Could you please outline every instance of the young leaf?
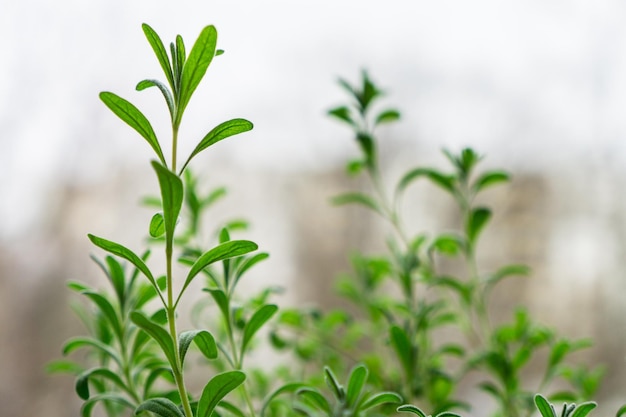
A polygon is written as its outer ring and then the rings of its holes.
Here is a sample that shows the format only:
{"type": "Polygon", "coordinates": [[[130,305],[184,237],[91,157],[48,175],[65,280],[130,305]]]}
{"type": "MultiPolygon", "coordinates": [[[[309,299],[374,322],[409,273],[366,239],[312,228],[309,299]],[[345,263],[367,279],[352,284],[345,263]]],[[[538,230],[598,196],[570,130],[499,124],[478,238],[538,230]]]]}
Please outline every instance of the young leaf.
{"type": "Polygon", "coordinates": [[[152,217],[149,228],[149,232],[150,236],[154,238],[158,238],[162,236],[165,232],[165,225],[164,218],[162,213],[157,213],[152,217]]]}
{"type": "Polygon", "coordinates": [[[356,203],[366,207],[382,215],[384,215],[383,211],[375,200],[371,197],[367,195],[360,193],[353,192],[355,193],[346,193],[335,197],[331,200],[333,204],[339,205],[356,203]]]}
{"type": "Polygon", "coordinates": [[[470,243],[473,244],[480,233],[491,217],[491,211],[487,208],[483,207],[479,207],[472,210],[468,218],[466,228],[466,232],[470,243]]]}
{"type": "Polygon", "coordinates": [[[508,173],[501,171],[490,171],[482,174],[475,182],[472,187],[474,192],[476,193],[480,191],[489,186],[499,183],[509,181],[510,177],[508,173]]]}
{"type": "Polygon", "coordinates": [[[223,260],[246,254],[257,249],[258,247],[254,242],[242,240],[236,240],[234,241],[229,241],[221,244],[206,252],[196,260],[189,272],[176,303],[177,304],[185,290],[198,273],[211,264],[223,260]]]}
{"type": "Polygon", "coordinates": [[[90,417],[93,409],[95,405],[99,402],[114,402],[122,405],[128,408],[135,409],[136,405],[131,402],[126,398],[120,394],[110,393],[104,393],[92,397],[85,401],[81,409],[81,417],[90,417]]]}
{"type": "Polygon", "coordinates": [[[324,412],[325,414],[330,416],[332,413],[330,405],[324,396],[320,392],[313,388],[305,387],[297,391],[297,395],[303,397],[309,401],[313,405],[324,412]]]}
{"type": "Polygon", "coordinates": [[[168,55],[162,42],[158,34],[148,25],[144,23],[142,24],[142,28],[146,37],[152,48],[163,70],[169,84],[172,90],[174,90],[174,84],[171,65],[168,55]]]}
{"type": "Polygon", "coordinates": [[[419,416],[420,417],[431,417],[427,415],[422,411],[422,410],[415,406],[413,405],[407,404],[399,407],[397,409],[398,412],[406,412],[415,414],[419,416]]]}
{"type": "Polygon", "coordinates": [[[180,171],[182,172],[194,156],[207,148],[220,141],[229,137],[248,131],[252,130],[253,124],[247,120],[239,118],[227,121],[220,124],[211,130],[199,143],[190,155],[180,171]]]}
{"type": "Polygon", "coordinates": [[[330,110],[329,109],[328,114],[336,118],[353,126],[355,125],[355,123],[352,119],[349,108],[345,106],[341,106],[330,110]]]}
{"type": "Polygon", "coordinates": [[[399,403],[403,400],[398,394],[391,392],[382,392],[374,395],[369,398],[364,402],[360,408],[361,411],[365,411],[383,404],[394,403],[399,403]]]}
{"type": "Polygon", "coordinates": [[[542,416],[543,417],[557,417],[557,415],[553,405],[549,403],[547,399],[540,394],[536,394],[534,398],[535,403],[537,408],[542,416]]]}
{"type": "Polygon", "coordinates": [[[172,241],[175,228],[182,205],[184,196],[182,180],[175,174],[167,168],[155,161],[152,161],[152,165],[157,175],[160,186],[162,198],[164,224],[166,233],[166,239],[172,241]]]}
{"type": "Polygon", "coordinates": [[[124,305],[125,301],[125,283],[124,270],[119,262],[114,258],[110,256],[106,256],[105,260],[108,266],[108,271],[107,276],[109,277],[114,288],[119,301],[120,305],[124,305]]]}
{"type": "Polygon", "coordinates": [[[377,117],[375,123],[375,125],[379,125],[379,124],[392,122],[400,119],[400,113],[396,110],[391,109],[381,112],[377,117]]]}
{"type": "Polygon", "coordinates": [[[157,87],[161,92],[164,97],[170,113],[171,120],[173,121],[175,116],[175,104],[171,93],[167,87],[160,81],[151,79],[147,79],[142,81],[137,84],[136,89],[137,91],[141,91],[151,87],[157,87]]]}
{"type": "Polygon", "coordinates": [[[67,355],[77,349],[85,347],[90,347],[94,348],[98,350],[102,353],[109,357],[113,360],[122,368],[122,362],[116,351],[109,346],[105,344],[98,340],[88,337],[78,337],[70,339],[66,342],[62,350],[63,355],[67,355]]]}
{"type": "Polygon", "coordinates": [[[215,54],[217,39],[217,31],[213,25],[204,28],[193,46],[183,68],[181,76],[179,101],[175,124],[179,125],[183,113],[191,97],[207,70],[215,54]]]}
{"type": "Polygon", "coordinates": [[[114,331],[120,341],[123,339],[123,331],[117,314],[114,308],[111,304],[108,299],[100,294],[93,292],[87,291],[82,293],[97,305],[103,315],[107,320],[110,324],[114,331]]]}
{"type": "Polygon", "coordinates": [[[81,373],[76,379],[75,388],[76,392],[81,399],[86,400],[90,397],[89,387],[88,383],[90,377],[94,376],[104,378],[115,384],[115,385],[123,390],[129,392],[125,384],[117,374],[106,368],[92,368],[81,373]]]}
{"type": "Polygon", "coordinates": [[[351,373],[349,379],[347,390],[346,402],[349,407],[354,407],[357,403],[361,394],[363,388],[367,379],[368,374],[367,367],[361,365],[354,368],[351,373]]]}
{"type": "Polygon", "coordinates": [[[131,313],[130,317],[133,323],[134,323],[149,335],[158,343],[173,369],[177,368],[174,343],[170,335],[166,330],[143,315],[142,313],[136,311],[131,313]]]}
{"type": "Polygon", "coordinates": [[[106,106],[121,119],[138,132],[146,140],[156,153],[162,163],[166,166],[166,163],[158,140],[150,123],[140,110],[136,108],[133,104],[111,92],[101,92],[99,96],[106,106]]]}
{"type": "Polygon", "coordinates": [[[215,376],[209,381],[203,390],[199,402],[196,417],[209,417],[219,402],[229,393],[243,383],[246,377],[244,373],[239,371],[230,371],[215,376]]]}
{"type": "Polygon", "coordinates": [[[179,335],[179,348],[181,363],[183,365],[185,356],[192,341],[194,341],[200,350],[207,359],[216,359],[218,354],[217,350],[217,346],[213,337],[208,331],[204,330],[185,331],[179,335]]]}
{"type": "Polygon", "coordinates": [[[248,344],[259,329],[275,314],[278,309],[277,305],[264,305],[255,312],[250,319],[246,324],[243,331],[242,344],[241,349],[242,357],[248,344]]]}
{"type": "Polygon", "coordinates": [[[185,417],[184,413],[180,409],[179,407],[170,400],[166,398],[153,398],[149,399],[140,405],[135,411],[135,415],[138,415],[143,412],[151,412],[159,416],[164,417],[185,417]]]}
{"type": "Polygon", "coordinates": [[[593,402],[586,402],[576,406],[576,407],[571,415],[571,417],[586,417],[593,409],[597,407],[597,403],[593,402]]]}
{"type": "Polygon", "coordinates": [[[346,394],[344,389],[342,385],[340,384],[330,368],[324,367],[325,380],[327,384],[332,391],[336,399],[340,401],[344,401],[346,394]]]}

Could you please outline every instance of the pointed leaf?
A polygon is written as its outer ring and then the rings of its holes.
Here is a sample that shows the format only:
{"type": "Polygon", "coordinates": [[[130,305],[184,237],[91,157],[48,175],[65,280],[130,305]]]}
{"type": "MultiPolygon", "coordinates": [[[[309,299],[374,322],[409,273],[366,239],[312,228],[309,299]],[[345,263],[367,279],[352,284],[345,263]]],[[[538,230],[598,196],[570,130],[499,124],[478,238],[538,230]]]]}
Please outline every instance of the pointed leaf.
{"type": "Polygon", "coordinates": [[[478,192],[489,186],[499,183],[511,180],[509,174],[503,171],[492,171],[484,173],[477,179],[472,188],[474,192],[478,192]]]}
{"type": "Polygon", "coordinates": [[[473,209],[469,216],[466,227],[466,231],[469,241],[473,244],[482,230],[485,226],[491,217],[491,212],[488,208],[482,207],[477,208],[473,209]]]}
{"type": "Polygon", "coordinates": [[[397,408],[398,413],[399,412],[407,412],[415,414],[419,416],[420,417],[431,417],[427,415],[422,411],[422,410],[417,407],[413,405],[407,404],[408,405],[403,405],[397,408]]]}
{"type": "Polygon", "coordinates": [[[348,204],[359,204],[368,208],[382,215],[384,214],[382,210],[376,201],[371,197],[367,195],[360,193],[346,193],[335,197],[331,200],[333,204],[339,205],[348,204]]]}
{"type": "Polygon", "coordinates": [[[186,61],[181,75],[180,92],[176,125],[180,122],[183,113],[191,97],[207,70],[215,54],[217,39],[217,31],[213,25],[204,28],[194,44],[186,61]]]}
{"type": "Polygon", "coordinates": [[[354,368],[351,373],[349,379],[348,383],[347,390],[346,402],[349,407],[355,407],[360,397],[361,393],[366,381],[368,376],[368,372],[366,366],[361,365],[354,368]]]}
{"type": "Polygon", "coordinates": [[[121,119],[138,132],[146,140],[156,153],[162,163],[166,164],[159,142],[150,123],[140,110],[136,108],[133,104],[111,92],[101,92],[99,96],[106,106],[121,119]]]}
{"type": "Polygon", "coordinates": [[[181,411],[179,407],[170,400],[166,398],[153,398],[149,399],[140,405],[135,411],[135,415],[138,415],[143,412],[148,411],[156,414],[162,417],[185,417],[184,413],[181,411]]]}
{"type": "Polygon", "coordinates": [[[331,369],[328,367],[324,367],[325,380],[327,384],[332,391],[335,398],[340,401],[344,400],[346,395],[343,387],[338,381],[331,369]]]}
{"type": "Polygon", "coordinates": [[[349,108],[345,106],[341,106],[330,110],[328,112],[329,115],[334,117],[353,126],[355,125],[355,123],[352,119],[349,108]]]}
{"type": "Polygon", "coordinates": [[[174,89],[174,84],[171,65],[169,58],[162,41],[157,33],[148,25],[144,23],[142,26],[143,31],[151,46],[163,70],[169,84],[172,89],[174,89]]]}
{"type": "Polygon", "coordinates": [[[400,113],[396,110],[390,109],[380,113],[377,117],[374,125],[378,125],[382,123],[387,123],[395,121],[400,119],[400,113]]]}
{"type": "Polygon", "coordinates": [[[536,394],[534,398],[535,403],[537,408],[542,416],[543,417],[557,417],[556,412],[553,406],[549,403],[547,399],[540,394],[536,394]]]}
{"type": "Polygon", "coordinates": [[[161,92],[165,100],[173,122],[175,115],[175,106],[173,98],[169,89],[160,81],[151,79],[147,79],[142,81],[137,84],[136,89],[137,91],[141,91],[151,87],[157,87],[161,92]]]}
{"type": "Polygon", "coordinates": [[[231,371],[217,375],[210,380],[205,387],[202,392],[198,405],[197,413],[196,417],[209,417],[219,402],[229,393],[243,383],[246,377],[244,373],[239,371],[231,371]]]}
{"type": "Polygon", "coordinates": [[[106,256],[105,260],[108,266],[108,276],[114,288],[121,306],[125,301],[125,281],[124,270],[119,262],[114,258],[110,256],[106,256]]]}
{"type": "Polygon", "coordinates": [[[247,120],[238,118],[221,123],[210,131],[199,143],[190,155],[181,170],[182,172],[194,156],[207,148],[220,141],[229,137],[248,131],[252,130],[253,124],[247,120]]]}
{"type": "Polygon", "coordinates": [[[224,318],[229,318],[229,304],[228,299],[223,291],[218,289],[205,289],[205,291],[209,292],[221,311],[224,318]]]}
{"type": "Polygon", "coordinates": [[[264,305],[256,311],[250,319],[246,324],[243,331],[242,344],[241,349],[242,357],[247,346],[253,337],[260,328],[275,314],[278,309],[277,305],[264,305]]]}
{"type": "Polygon", "coordinates": [[[215,340],[211,334],[205,330],[195,330],[183,332],[179,336],[179,350],[182,365],[188,349],[192,341],[194,341],[200,350],[207,359],[216,359],[218,354],[215,340]]]}
{"type": "Polygon", "coordinates": [[[166,232],[166,239],[172,242],[175,228],[182,205],[184,196],[182,180],[175,174],[167,168],[155,161],[152,161],[152,165],[157,175],[161,191],[163,211],[164,224],[166,232]]]}
{"type": "Polygon", "coordinates": [[[76,379],[75,388],[76,392],[81,399],[86,400],[90,397],[88,379],[93,376],[104,378],[110,381],[123,390],[128,392],[126,385],[118,375],[110,370],[105,368],[92,368],[81,373],[76,379]]]}
{"type": "Polygon", "coordinates": [[[383,404],[394,403],[398,403],[402,402],[402,397],[394,392],[382,392],[374,395],[369,398],[361,405],[360,410],[365,411],[383,404]]]}
{"type": "Polygon", "coordinates": [[[265,397],[263,405],[261,409],[260,416],[264,417],[265,411],[269,405],[275,398],[281,394],[294,392],[301,388],[305,387],[306,385],[302,383],[289,383],[281,386],[270,394],[265,397]]]}
{"type": "Polygon", "coordinates": [[[86,291],[82,293],[96,304],[104,316],[110,324],[114,331],[120,341],[123,339],[123,333],[121,325],[117,314],[114,308],[109,301],[109,300],[100,294],[93,292],[86,291]]]}
{"type": "Polygon", "coordinates": [[[324,396],[320,392],[313,388],[306,387],[298,390],[297,395],[309,400],[310,403],[315,406],[319,409],[323,411],[327,415],[331,415],[332,411],[330,405],[324,396]]]}
{"type": "Polygon", "coordinates": [[[134,323],[149,335],[158,343],[173,369],[177,368],[174,343],[168,332],[159,325],[149,319],[139,312],[136,311],[131,313],[130,317],[133,323],[134,323]]]}
{"type": "Polygon", "coordinates": [[[454,193],[454,176],[444,174],[436,170],[428,168],[416,168],[406,173],[399,182],[396,191],[396,196],[399,196],[404,190],[409,185],[415,180],[419,178],[424,177],[432,181],[433,183],[451,193],[454,193]]]}
{"type": "Polygon", "coordinates": [[[597,403],[593,402],[584,402],[586,403],[578,404],[575,409],[571,415],[571,417],[586,417],[591,411],[597,407],[597,403]]]}
{"type": "Polygon", "coordinates": [[[134,409],[137,406],[131,402],[126,398],[121,395],[112,393],[107,393],[94,396],[88,399],[83,405],[81,409],[81,417],[90,417],[93,409],[95,405],[99,402],[105,401],[110,402],[114,402],[122,405],[128,408],[134,409]]]}
{"type": "Polygon", "coordinates": [[[254,242],[242,240],[236,240],[234,241],[229,241],[221,244],[206,252],[196,260],[189,272],[178,298],[177,303],[185,290],[198,273],[208,266],[213,263],[245,254],[257,249],[258,247],[254,242]]]}
{"type": "Polygon", "coordinates": [[[100,353],[103,353],[112,359],[121,367],[122,363],[120,358],[116,352],[109,346],[105,344],[98,340],[88,337],[79,337],[70,339],[66,342],[62,350],[63,355],[67,355],[79,348],[90,347],[94,348],[100,351],[100,353]]]}
{"type": "Polygon", "coordinates": [[[410,341],[404,330],[395,325],[390,328],[390,341],[395,351],[397,356],[401,363],[406,374],[413,371],[413,355],[412,353],[413,349],[410,341]]]}

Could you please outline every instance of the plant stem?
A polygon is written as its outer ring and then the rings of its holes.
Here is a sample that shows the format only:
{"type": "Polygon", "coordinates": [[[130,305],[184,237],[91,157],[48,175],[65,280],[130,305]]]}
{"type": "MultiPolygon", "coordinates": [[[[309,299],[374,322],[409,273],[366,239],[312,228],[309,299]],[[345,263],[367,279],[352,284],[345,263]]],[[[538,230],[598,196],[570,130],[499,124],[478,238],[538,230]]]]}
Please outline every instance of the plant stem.
{"type": "Polygon", "coordinates": [[[176,173],[177,150],[178,134],[178,126],[173,124],[172,129],[172,169],[171,167],[172,172],[176,173]]]}

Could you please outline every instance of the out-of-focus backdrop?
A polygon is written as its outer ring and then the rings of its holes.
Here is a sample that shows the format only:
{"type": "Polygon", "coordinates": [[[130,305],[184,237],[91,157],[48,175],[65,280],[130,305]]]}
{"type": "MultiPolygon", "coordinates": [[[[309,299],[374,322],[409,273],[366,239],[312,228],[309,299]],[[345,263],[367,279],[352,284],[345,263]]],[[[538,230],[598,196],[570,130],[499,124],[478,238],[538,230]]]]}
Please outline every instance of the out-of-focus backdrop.
{"type": "MultiPolygon", "coordinates": [[[[70,378],[46,376],[45,363],[59,357],[62,341],[82,330],[68,306],[67,280],[104,281],[88,256],[92,249],[85,235],[90,232],[140,247],[151,212],[138,206],[138,192],[156,192],[156,182],[147,161],[153,156],[145,142],[107,110],[98,99],[98,92],[109,89],[133,101],[153,120],[166,120],[166,110],[156,91],[134,92],[134,86],[140,79],[161,77],[161,71],[139,26],[147,21],[168,42],[180,32],[190,45],[205,24],[216,24],[220,46],[227,53],[215,60],[189,107],[181,136],[183,150],[189,151],[207,129],[228,118],[244,117],[256,123],[254,131],[221,143],[194,161],[194,168],[212,185],[228,185],[231,194],[218,210],[215,218],[246,217],[253,225],[248,235],[273,256],[259,271],[260,286],[271,282],[287,288],[283,303],[326,302],[332,291],[325,284],[346,267],[350,250],[378,250],[386,229],[357,212],[329,206],[327,198],[354,185],[343,177],[343,163],[357,152],[348,130],[325,117],[325,111],[345,99],[335,80],[340,76],[356,82],[363,67],[388,93],[386,101],[402,110],[403,121],[381,131],[383,159],[390,180],[414,165],[445,166],[440,148],[455,150],[468,145],[486,155],[485,166],[506,168],[515,176],[511,185],[492,191],[490,203],[497,213],[482,249],[485,260],[525,262],[533,268],[533,276],[505,300],[528,303],[537,318],[558,328],[569,337],[596,337],[596,346],[581,360],[608,364],[607,378],[597,399],[607,415],[626,399],[626,304],[626,199],[626,5],[620,0],[575,1],[565,0],[499,1],[495,0],[389,1],[350,0],[257,1],[42,1],[24,0],[0,5],[0,240],[0,417],[77,415],[79,406],[70,378]]],[[[433,190],[416,188],[406,211],[413,213],[415,229],[436,230],[455,214],[443,199],[426,198],[433,190]]],[[[167,135],[167,125],[155,123],[157,132],[167,135]]]]}

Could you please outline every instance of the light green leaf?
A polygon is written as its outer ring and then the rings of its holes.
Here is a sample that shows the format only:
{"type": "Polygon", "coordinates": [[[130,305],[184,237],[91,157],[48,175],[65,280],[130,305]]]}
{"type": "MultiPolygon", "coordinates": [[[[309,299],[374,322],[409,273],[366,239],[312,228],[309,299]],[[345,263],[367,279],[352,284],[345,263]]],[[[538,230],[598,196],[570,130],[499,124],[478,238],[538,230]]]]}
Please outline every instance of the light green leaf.
{"type": "Polygon", "coordinates": [[[379,125],[379,124],[392,122],[400,119],[400,114],[397,110],[391,109],[390,109],[380,113],[376,118],[375,125],[379,125]]]}
{"type": "Polygon", "coordinates": [[[194,156],[207,148],[220,141],[229,137],[248,131],[252,130],[253,124],[247,120],[240,118],[229,120],[220,124],[214,128],[203,138],[192,152],[180,171],[182,172],[194,156]]]}
{"type": "Polygon", "coordinates": [[[109,300],[102,295],[94,292],[84,291],[86,292],[81,293],[87,297],[96,304],[106,319],[110,324],[114,331],[120,341],[123,339],[123,331],[117,314],[114,308],[109,301],[109,300]]]}
{"type": "Polygon", "coordinates": [[[149,228],[149,232],[150,236],[154,238],[158,238],[162,236],[165,232],[165,227],[164,218],[162,213],[157,213],[152,217],[149,228]]]}
{"type": "Polygon", "coordinates": [[[591,411],[597,407],[597,403],[593,402],[584,402],[586,403],[579,404],[575,409],[571,415],[571,417],[586,417],[591,411]]]}
{"type": "Polygon", "coordinates": [[[534,398],[535,403],[537,408],[542,416],[543,417],[557,417],[557,415],[553,405],[549,403],[547,399],[540,394],[536,394],[534,398]]]}
{"type": "Polygon", "coordinates": [[[376,201],[371,197],[367,195],[360,193],[353,192],[355,193],[346,193],[335,197],[331,200],[333,204],[339,205],[348,204],[359,204],[372,210],[382,215],[384,215],[383,211],[376,201]]]}
{"type": "Polygon", "coordinates": [[[122,363],[120,358],[116,352],[109,346],[105,344],[98,340],[88,337],[77,337],[71,339],[66,342],[62,350],[63,355],[67,355],[79,348],[90,347],[94,348],[112,359],[121,367],[122,363]]]}
{"type": "Polygon", "coordinates": [[[278,309],[277,305],[264,305],[256,311],[250,319],[246,324],[243,331],[242,344],[241,348],[242,358],[246,348],[253,337],[260,328],[275,314],[278,309]]]}
{"type": "Polygon", "coordinates": [[[510,175],[503,171],[491,171],[482,174],[474,183],[472,187],[474,192],[478,192],[489,186],[503,182],[506,182],[510,180],[510,175]]]}
{"type": "Polygon", "coordinates": [[[396,353],[396,354],[402,365],[405,373],[408,374],[413,371],[413,349],[410,341],[404,330],[395,325],[390,328],[390,341],[396,353]]]}
{"type": "Polygon", "coordinates": [[[398,407],[397,410],[399,412],[406,412],[415,414],[419,416],[420,417],[430,417],[420,409],[413,405],[408,404],[398,407]]]}
{"type": "Polygon", "coordinates": [[[146,37],[150,44],[166,76],[168,82],[173,91],[174,87],[174,84],[171,65],[168,55],[162,42],[158,34],[148,25],[144,23],[142,24],[142,28],[146,37]]]}
{"type": "Polygon", "coordinates": [[[136,311],[131,313],[130,317],[133,323],[134,323],[149,335],[158,343],[173,369],[177,369],[177,364],[176,360],[174,343],[168,332],[159,325],[149,319],[139,312],[136,311]]]}
{"type": "Polygon", "coordinates": [[[207,359],[216,359],[218,354],[215,340],[211,334],[205,330],[193,330],[191,331],[182,332],[179,336],[179,349],[181,360],[181,364],[184,363],[185,356],[192,341],[194,341],[200,350],[207,359]]]}
{"type": "Polygon", "coordinates": [[[182,289],[176,302],[177,305],[184,291],[196,276],[206,267],[213,263],[245,254],[257,249],[258,247],[254,242],[242,240],[236,240],[223,243],[206,252],[196,260],[189,272],[182,289]]]}
{"type": "Polygon", "coordinates": [[[183,69],[181,77],[179,101],[175,124],[179,125],[183,113],[191,97],[207,70],[212,60],[215,55],[217,39],[217,31],[213,25],[204,28],[197,39],[192,48],[183,69]]]}
{"type": "Polygon", "coordinates": [[[209,417],[219,402],[229,393],[243,383],[246,377],[244,373],[239,371],[231,371],[217,375],[210,380],[205,387],[202,392],[198,405],[197,413],[196,417],[209,417]]]}
{"type": "Polygon", "coordinates": [[[159,142],[150,123],[140,110],[136,108],[133,104],[111,92],[101,92],[99,96],[106,106],[121,119],[138,132],[146,140],[156,153],[162,163],[166,164],[159,142]]]}
{"type": "Polygon", "coordinates": [[[466,228],[466,232],[470,243],[473,244],[476,240],[478,236],[487,223],[491,217],[491,211],[487,208],[483,207],[479,207],[473,209],[468,218],[466,228]]]}
{"type": "Polygon", "coordinates": [[[153,398],[149,399],[140,405],[135,411],[135,415],[139,415],[140,413],[148,411],[156,414],[162,417],[185,417],[184,413],[180,409],[179,407],[170,400],[166,398],[153,398]]]}

